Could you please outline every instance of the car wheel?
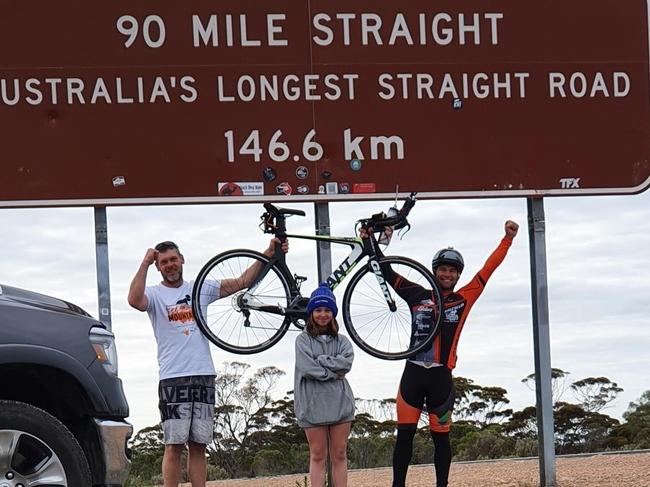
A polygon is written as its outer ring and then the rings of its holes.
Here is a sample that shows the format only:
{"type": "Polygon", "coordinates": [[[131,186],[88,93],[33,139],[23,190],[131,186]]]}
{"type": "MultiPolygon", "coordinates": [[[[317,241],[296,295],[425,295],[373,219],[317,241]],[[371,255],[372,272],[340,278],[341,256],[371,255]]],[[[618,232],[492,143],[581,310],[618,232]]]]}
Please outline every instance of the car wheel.
{"type": "Polygon", "coordinates": [[[44,485],[55,487],[89,487],[91,482],[88,464],[84,453],[76,439],[60,421],[45,411],[25,403],[1,400],[0,405],[0,485],[9,481],[9,485],[13,487],[37,485],[44,485]]]}

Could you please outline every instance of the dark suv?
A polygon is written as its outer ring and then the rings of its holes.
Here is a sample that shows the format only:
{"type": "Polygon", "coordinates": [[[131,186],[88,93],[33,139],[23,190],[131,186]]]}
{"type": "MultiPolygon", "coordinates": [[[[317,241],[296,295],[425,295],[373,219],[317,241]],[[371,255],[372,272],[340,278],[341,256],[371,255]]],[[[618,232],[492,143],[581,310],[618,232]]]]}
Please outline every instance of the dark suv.
{"type": "Polygon", "coordinates": [[[76,487],[96,486],[117,487],[125,483],[130,465],[126,443],[132,433],[132,426],[124,420],[129,413],[121,382],[117,375],[117,358],[113,334],[81,308],[62,300],[8,286],[0,286],[0,487],[15,487],[37,485],[76,487]]]}

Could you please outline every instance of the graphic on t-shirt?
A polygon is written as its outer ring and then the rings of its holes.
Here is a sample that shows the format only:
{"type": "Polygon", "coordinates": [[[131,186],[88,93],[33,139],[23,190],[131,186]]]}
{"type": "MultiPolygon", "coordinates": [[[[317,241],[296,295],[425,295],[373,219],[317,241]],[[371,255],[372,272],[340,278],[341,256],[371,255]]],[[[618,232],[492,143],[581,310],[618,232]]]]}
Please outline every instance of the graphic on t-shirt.
{"type": "Polygon", "coordinates": [[[190,304],[191,297],[187,294],[184,299],[179,300],[176,304],[167,306],[167,313],[170,324],[181,333],[188,336],[196,331],[196,323],[193,314],[192,308],[190,304]]]}

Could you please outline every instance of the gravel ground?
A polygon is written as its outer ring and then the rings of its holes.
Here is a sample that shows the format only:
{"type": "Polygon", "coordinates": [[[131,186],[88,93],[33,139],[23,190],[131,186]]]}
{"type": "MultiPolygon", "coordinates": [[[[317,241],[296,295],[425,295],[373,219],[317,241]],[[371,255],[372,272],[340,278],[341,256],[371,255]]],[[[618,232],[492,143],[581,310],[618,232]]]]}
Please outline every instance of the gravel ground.
{"type": "MultiPolygon", "coordinates": [[[[595,455],[584,457],[565,457],[557,459],[557,487],[650,487],[650,452],[642,453],[595,455]]],[[[539,464],[536,458],[529,460],[507,460],[488,462],[452,463],[450,478],[450,487],[537,487],[539,482],[539,464]]],[[[208,482],[208,487],[297,487],[297,482],[303,482],[304,475],[284,476],[208,482]]],[[[349,487],[391,486],[391,470],[387,468],[367,470],[353,470],[349,472],[349,487]]],[[[432,466],[411,466],[406,487],[431,487],[435,484],[432,466]]],[[[183,486],[190,487],[190,483],[183,486]]]]}

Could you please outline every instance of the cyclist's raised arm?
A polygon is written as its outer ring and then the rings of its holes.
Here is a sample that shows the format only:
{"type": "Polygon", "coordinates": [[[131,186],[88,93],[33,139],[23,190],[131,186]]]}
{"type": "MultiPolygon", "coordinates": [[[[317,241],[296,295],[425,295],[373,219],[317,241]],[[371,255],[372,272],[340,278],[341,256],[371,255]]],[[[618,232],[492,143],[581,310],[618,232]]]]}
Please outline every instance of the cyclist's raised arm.
{"type": "MultiPolygon", "coordinates": [[[[225,279],[220,282],[220,297],[225,297],[230,295],[243,289],[248,288],[257,276],[263,265],[261,261],[257,261],[243,272],[241,276],[234,278],[225,279]]],[[[282,242],[277,237],[270,240],[268,248],[262,253],[268,257],[272,257],[275,252],[275,248],[276,244],[281,243],[281,246],[284,253],[287,253],[289,249],[288,239],[282,242]]]]}
{"type": "Polygon", "coordinates": [[[483,267],[478,273],[481,277],[483,281],[487,281],[498,266],[502,263],[505,258],[506,254],[518,232],[519,227],[517,223],[511,220],[507,220],[504,225],[504,235],[499,245],[488,258],[483,267]]]}
{"type": "Polygon", "coordinates": [[[471,300],[475,300],[479,297],[493,273],[504,260],[511,245],[518,232],[519,225],[515,222],[511,220],[507,220],[504,225],[505,233],[497,248],[490,254],[483,266],[472,279],[465,285],[457,292],[471,300]]]}

